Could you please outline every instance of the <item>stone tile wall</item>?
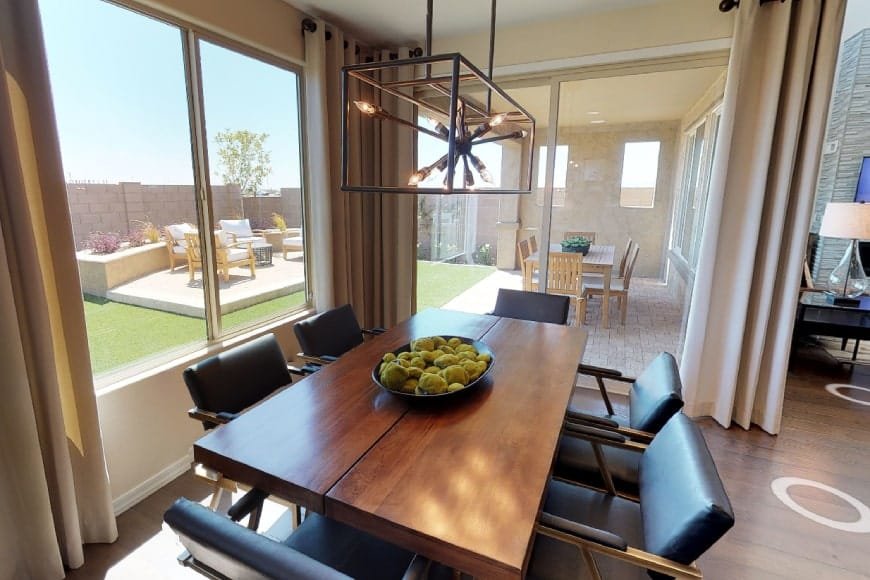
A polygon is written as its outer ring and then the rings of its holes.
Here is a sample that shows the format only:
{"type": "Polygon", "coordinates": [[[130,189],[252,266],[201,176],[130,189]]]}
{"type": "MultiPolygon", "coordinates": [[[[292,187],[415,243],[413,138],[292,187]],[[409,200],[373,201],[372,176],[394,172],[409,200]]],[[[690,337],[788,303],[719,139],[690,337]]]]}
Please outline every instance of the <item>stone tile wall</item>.
{"type": "MultiPolygon", "coordinates": [[[[826,204],[830,202],[850,202],[854,199],[862,157],[870,155],[870,29],[865,29],[845,41],[841,47],[838,76],[835,83],[826,135],[826,152],[822,157],[813,215],[810,231],[816,233],[819,229],[826,204]]],[[[813,276],[816,281],[824,281],[842,257],[848,244],[848,240],[820,237],[813,266],[813,276]]]]}

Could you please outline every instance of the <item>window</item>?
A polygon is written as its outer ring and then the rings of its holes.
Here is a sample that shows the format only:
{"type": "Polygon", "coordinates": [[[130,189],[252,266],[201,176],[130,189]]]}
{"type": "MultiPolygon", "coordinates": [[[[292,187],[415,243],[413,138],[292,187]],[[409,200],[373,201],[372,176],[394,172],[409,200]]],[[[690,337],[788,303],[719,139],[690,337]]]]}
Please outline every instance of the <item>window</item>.
{"type": "Polygon", "coordinates": [[[40,0],[45,41],[83,293],[92,366],[98,385],[150,366],[237,330],[251,327],[305,305],[309,298],[303,244],[304,210],[300,156],[299,74],[290,66],[229,49],[180,26],[99,0],[40,0]],[[185,66],[186,54],[195,55],[201,72],[201,88],[185,66]],[[205,135],[204,143],[194,144],[191,135],[205,135]]]}
{"type": "Polygon", "coordinates": [[[672,249],[675,254],[682,258],[692,271],[696,266],[708,196],[710,175],[715,156],[715,143],[718,132],[720,112],[718,108],[712,111],[687,132],[684,138],[682,157],[682,174],[679,197],[675,209],[672,249]]]}
{"type": "Polygon", "coordinates": [[[661,143],[657,141],[650,142],[633,142],[625,143],[623,160],[620,199],[620,207],[637,208],[653,208],[654,206],[660,148],[661,143]]]}

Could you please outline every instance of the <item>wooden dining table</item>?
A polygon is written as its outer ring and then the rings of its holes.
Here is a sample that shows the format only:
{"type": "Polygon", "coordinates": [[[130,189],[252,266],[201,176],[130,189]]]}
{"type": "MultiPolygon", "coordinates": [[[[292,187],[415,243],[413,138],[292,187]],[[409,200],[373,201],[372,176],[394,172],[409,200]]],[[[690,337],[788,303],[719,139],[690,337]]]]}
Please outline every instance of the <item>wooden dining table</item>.
{"type": "Polygon", "coordinates": [[[358,346],[337,360],[204,436],[194,444],[194,459],[226,476],[344,522],[474,576],[489,578],[519,578],[524,575],[534,537],[534,528],[553,463],[564,414],[574,387],[577,366],[584,352],[587,335],[581,328],[434,309],[420,313],[358,346]],[[371,371],[384,353],[401,347],[414,338],[435,335],[460,336],[484,342],[493,351],[493,365],[486,377],[472,389],[447,398],[409,402],[382,389],[372,380],[371,371]]]}
{"type": "MultiPolygon", "coordinates": [[[[615,256],[615,245],[591,245],[589,251],[583,258],[583,274],[601,274],[603,288],[601,321],[603,328],[609,328],[609,316],[610,288],[615,256]]],[[[525,260],[526,266],[523,270],[524,279],[523,288],[531,288],[533,273],[539,269],[539,252],[534,252],[525,260]]],[[[562,252],[560,244],[550,244],[550,253],[562,252]]]]}

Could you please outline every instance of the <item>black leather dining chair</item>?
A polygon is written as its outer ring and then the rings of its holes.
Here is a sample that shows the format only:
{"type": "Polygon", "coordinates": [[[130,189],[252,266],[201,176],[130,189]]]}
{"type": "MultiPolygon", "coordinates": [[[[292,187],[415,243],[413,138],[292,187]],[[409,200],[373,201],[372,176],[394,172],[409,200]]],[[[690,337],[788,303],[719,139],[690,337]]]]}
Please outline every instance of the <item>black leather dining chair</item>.
{"type": "MultiPolygon", "coordinates": [[[[566,414],[566,435],[561,437],[554,473],[557,477],[579,482],[583,482],[633,497],[637,494],[638,472],[643,449],[675,414],[683,407],[682,386],[676,361],[670,353],[663,352],[658,355],[637,378],[626,377],[608,369],[599,369],[611,373],[607,378],[630,383],[629,394],[629,417],[628,421],[614,414],[595,414],[570,406],[566,414]],[[622,441],[624,445],[600,447],[597,443],[569,435],[571,431],[583,431],[585,427],[608,431],[612,439],[622,441]]],[[[607,393],[602,388],[602,395],[607,398],[607,393]]]]}
{"type": "Polygon", "coordinates": [[[203,360],[183,370],[183,378],[195,405],[188,413],[190,417],[202,422],[206,430],[234,419],[245,409],[265,398],[292,381],[284,354],[274,335],[268,334],[203,360]]]}
{"type": "Polygon", "coordinates": [[[700,429],[685,415],[679,414],[670,419],[642,455],[639,476],[639,503],[554,479],[550,482],[542,514],[536,527],[537,534],[528,570],[528,579],[555,580],[586,578],[616,578],[620,579],[701,578],[701,574],[694,562],[734,525],[733,510],[700,429]]]}
{"type": "Polygon", "coordinates": [[[226,579],[272,578],[277,579],[400,579],[411,580],[422,577],[427,561],[406,550],[316,513],[309,514],[303,523],[293,530],[287,512],[263,535],[235,523],[257,507],[255,501],[241,509],[230,508],[230,519],[196,503],[181,497],[164,513],[164,520],[178,535],[186,551],[178,558],[180,563],[209,578],[226,579]]]}
{"type": "Polygon", "coordinates": [[[347,304],[328,310],[299,322],[294,325],[294,332],[299,344],[301,351],[298,356],[308,364],[300,370],[305,374],[316,371],[321,366],[333,361],[348,351],[362,343],[364,334],[376,335],[382,333],[384,329],[378,328],[369,330],[361,328],[351,305],[347,304]]]}
{"type": "Polygon", "coordinates": [[[570,300],[568,296],[502,288],[498,290],[496,304],[491,314],[495,316],[565,325],[567,323],[570,304],[570,300]]]}

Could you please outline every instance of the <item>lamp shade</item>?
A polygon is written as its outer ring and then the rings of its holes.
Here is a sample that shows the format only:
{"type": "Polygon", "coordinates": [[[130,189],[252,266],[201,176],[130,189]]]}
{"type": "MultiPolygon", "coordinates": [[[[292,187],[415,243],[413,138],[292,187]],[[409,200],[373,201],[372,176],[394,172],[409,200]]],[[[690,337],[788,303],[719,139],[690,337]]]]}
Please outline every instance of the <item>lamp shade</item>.
{"type": "Polygon", "coordinates": [[[870,240],[870,204],[860,203],[827,203],[820,227],[819,235],[827,237],[863,240],[870,240]]]}

